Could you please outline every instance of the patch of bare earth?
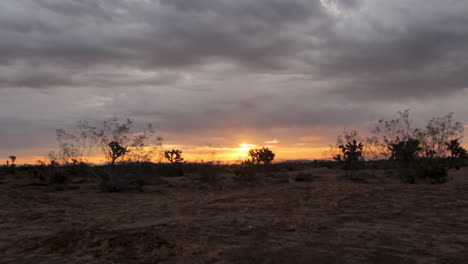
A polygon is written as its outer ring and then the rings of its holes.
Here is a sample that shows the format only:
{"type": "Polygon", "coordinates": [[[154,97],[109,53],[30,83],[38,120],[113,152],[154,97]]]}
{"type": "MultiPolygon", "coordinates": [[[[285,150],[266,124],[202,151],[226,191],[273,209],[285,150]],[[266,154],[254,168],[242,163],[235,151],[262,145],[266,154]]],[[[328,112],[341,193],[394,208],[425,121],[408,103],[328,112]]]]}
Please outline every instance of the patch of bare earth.
{"type": "Polygon", "coordinates": [[[144,186],[143,191],[132,190],[119,193],[100,192],[93,183],[83,184],[76,190],[53,192],[41,187],[12,188],[14,181],[0,185],[0,263],[233,263],[463,263],[467,263],[468,257],[468,185],[465,181],[468,170],[457,172],[456,181],[443,185],[409,185],[392,182],[368,183],[355,183],[337,179],[337,170],[317,169],[310,172],[320,177],[308,182],[295,182],[286,174],[265,175],[263,180],[252,183],[233,183],[226,179],[208,187],[186,180],[170,179],[171,183],[157,186],[144,186]]]}

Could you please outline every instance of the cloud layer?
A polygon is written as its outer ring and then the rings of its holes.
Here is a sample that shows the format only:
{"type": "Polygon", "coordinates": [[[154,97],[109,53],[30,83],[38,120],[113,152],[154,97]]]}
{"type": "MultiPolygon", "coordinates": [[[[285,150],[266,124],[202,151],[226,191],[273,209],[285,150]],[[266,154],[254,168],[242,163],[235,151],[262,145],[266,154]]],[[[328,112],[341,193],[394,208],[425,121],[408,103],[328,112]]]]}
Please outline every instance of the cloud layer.
{"type": "Polygon", "coordinates": [[[0,2],[0,104],[1,138],[11,138],[0,142],[0,149],[12,150],[29,146],[53,146],[53,128],[70,126],[79,119],[104,119],[110,116],[129,116],[143,122],[153,122],[160,131],[172,137],[194,142],[214,140],[221,144],[229,144],[241,134],[254,133],[261,143],[273,138],[293,144],[298,137],[321,136],[328,145],[336,128],[366,126],[378,117],[406,107],[414,108],[419,118],[455,111],[463,122],[465,92],[468,82],[465,76],[468,71],[468,4],[463,0],[395,0],[287,0],[215,0],[98,0],[5,0],[0,2]],[[282,131],[290,126],[289,134],[282,131]]]}

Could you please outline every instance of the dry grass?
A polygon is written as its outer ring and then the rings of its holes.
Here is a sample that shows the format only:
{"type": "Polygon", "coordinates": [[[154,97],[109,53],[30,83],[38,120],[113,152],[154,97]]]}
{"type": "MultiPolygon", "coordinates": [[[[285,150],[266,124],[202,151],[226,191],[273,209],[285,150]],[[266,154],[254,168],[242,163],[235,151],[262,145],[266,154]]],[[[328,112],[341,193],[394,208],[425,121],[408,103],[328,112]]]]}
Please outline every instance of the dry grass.
{"type": "Polygon", "coordinates": [[[373,175],[366,181],[357,183],[340,179],[341,171],[326,169],[314,169],[306,173],[314,176],[312,181],[295,181],[295,173],[283,172],[258,177],[257,181],[245,183],[232,180],[232,175],[223,175],[217,184],[204,187],[189,177],[169,178],[160,185],[144,187],[144,191],[132,190],[120,193],[101,193],[93,183],[81,184],[80,189],[58,192],[53,192],[40,187],[13,188],[21,179],[5,179],[0,187],[0,263],[235,263],[466,263],[468,256],[468,170],[451,171],[455,179],[446,185],[409,185],[373,175]]]}

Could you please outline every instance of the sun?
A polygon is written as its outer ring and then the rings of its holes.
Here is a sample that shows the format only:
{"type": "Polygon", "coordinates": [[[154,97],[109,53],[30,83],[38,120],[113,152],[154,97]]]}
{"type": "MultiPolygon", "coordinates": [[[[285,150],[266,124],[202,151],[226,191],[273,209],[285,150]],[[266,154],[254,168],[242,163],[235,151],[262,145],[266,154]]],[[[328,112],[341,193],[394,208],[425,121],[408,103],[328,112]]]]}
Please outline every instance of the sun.
{"type": "Polygon", "coordinates": [[[248,151],[250,148],[249,144],[243,143],[239,145],[241,146],[240,150],[243,151],[248,151]]]}
{"type": "Polygon", "coordinates": [[[243,143],[241,145],[240,143],[240,148],[236,149],[239,151],[241,151],[245,152],[250,150],[252,148],[257,146],[255,144],[251,144],[243,143]]]}

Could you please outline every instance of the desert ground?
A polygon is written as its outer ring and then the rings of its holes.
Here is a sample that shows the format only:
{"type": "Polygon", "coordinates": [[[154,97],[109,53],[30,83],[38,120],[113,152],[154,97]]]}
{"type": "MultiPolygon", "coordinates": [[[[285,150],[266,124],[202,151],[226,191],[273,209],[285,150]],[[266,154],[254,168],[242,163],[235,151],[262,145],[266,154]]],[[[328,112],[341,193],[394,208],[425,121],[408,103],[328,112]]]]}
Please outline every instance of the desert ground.
{"type": "Polygon", "coordinates": [[[367,171],[362,181],[343,180],[341,169],[315,168],[307,171],[307,178],[297,181],[297,170],[257,175],[253,181],[239,182],[233,180],[233,175],[226,173],[215,183],[205,183],[194,175],[161,178],[159,183],[113,193],[100,191],[94,182],[88,181],[72,184],[75,188],[59,191],[41,186],[25,185],[32,180],[26,175],[5,175],[0,178],[0,263],[188,263],[446,263],[468,263],[468,167],[450,171],[451,181],[441,185],[401,183],[378,172],[367,171]]]}

